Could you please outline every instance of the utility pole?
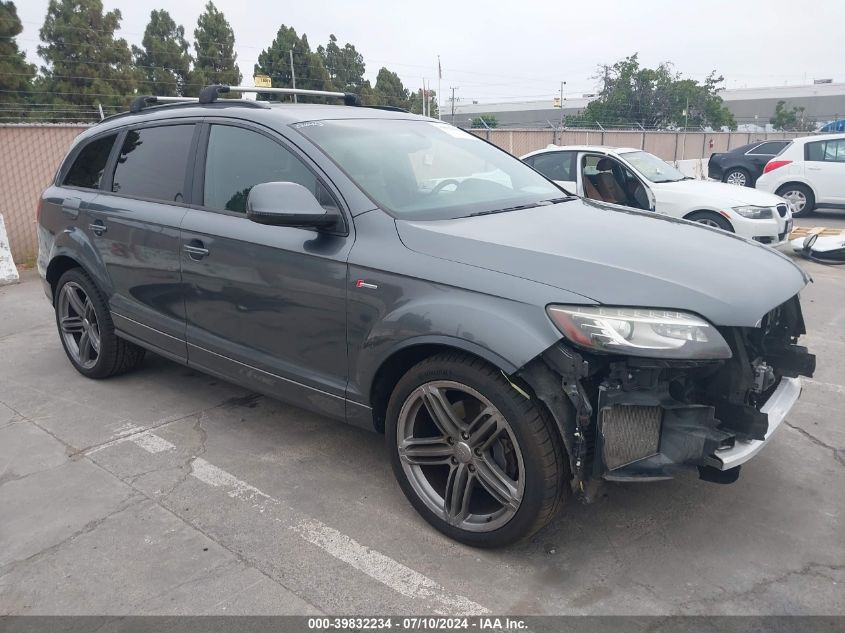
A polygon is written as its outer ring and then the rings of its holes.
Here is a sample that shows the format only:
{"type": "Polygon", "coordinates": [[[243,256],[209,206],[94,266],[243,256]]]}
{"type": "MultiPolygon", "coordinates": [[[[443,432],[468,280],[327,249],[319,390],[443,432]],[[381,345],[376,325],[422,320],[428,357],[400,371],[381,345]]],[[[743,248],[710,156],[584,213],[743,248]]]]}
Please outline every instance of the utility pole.
{"type": "Polygon", "coordinates": [[[684,158],[685,152],[685,146],[686,134],[688,125],[689,107],[689,98],[687,97],[686,103],[686,107],[684,110],[685,123],[684,128],[683,140],[681,156],[681,160],[685,159],[684,158]]]}
{"type": "MultiPolygon", "coordinates": [[[[293,48],[289,49],[290,61],[290,66],[292,78],[292,87],[295,91],[296,88],[295,77],[294,65],[293,60],[293,48]]],[[[294,92],[293,97],[294,103],[297,103],[297,96],[294,92]]]]}
{"type": "Polygon", "coordinates": [[[560,88],[560,106],[561,110],[560,115],[560,128],[563,129],[564,117],[564,86],[566,85],[566,81],[561,81],[560,88]]]}
{"type": "Polygon", "coordinates": [[[456,100],[455,95],[455,90],[460,87],[450,87],[451,93],[451,120],[454,125],[455,107],[456,100]]]}
{"type": "Polygon", "coordinates": [[[438,62],[438,87],[437,92],[436,99],[438,114],[438,119],[442,121],[442,112],[440,107],[441,91],[442,69],[440,59],[440,55],[437,56],[438,62]]]}

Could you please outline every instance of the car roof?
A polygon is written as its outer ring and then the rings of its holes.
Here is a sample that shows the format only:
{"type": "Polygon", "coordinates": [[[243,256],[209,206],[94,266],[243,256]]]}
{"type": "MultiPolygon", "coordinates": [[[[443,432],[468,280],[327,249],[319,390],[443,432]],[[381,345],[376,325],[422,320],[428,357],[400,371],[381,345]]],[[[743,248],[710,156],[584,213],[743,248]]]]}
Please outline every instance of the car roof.
{"type": "Polygon", "coordinates": [[[263,102],[228,99],[221,99],[212,103],[204,104],[190,102],[148,107],[136,113],[128,112],[112,116],[93,126],[80,135],[80,139],[128,126],[152,122],[168,122],[188,118],[232,118],[259,123],[271,128],[280,130],[293,124],[321,120],[379,119],[384,120],[416,120],[438,122],[437,120],[403,111],[383,109],[376,107],[360,106],[263,102]]]}
{"type": "Polygon", "coordinates": [[[523,159],[537,154],[556,151],[598,151],[602,153],[614,153],[621,154],[633,152],[645,151],[638,148],[624,147],[618,147],[602,145],[555,145],[551,144],[542,149],[530,152],[522,156],[523,159]]]}
{"type": "Polygon", "coordinates": [[[845,133],[841,132],[840,133],[824,134],[795,138],[793,142],[803,143],[828,140],[836,140],[845,139],[845,133]]]}

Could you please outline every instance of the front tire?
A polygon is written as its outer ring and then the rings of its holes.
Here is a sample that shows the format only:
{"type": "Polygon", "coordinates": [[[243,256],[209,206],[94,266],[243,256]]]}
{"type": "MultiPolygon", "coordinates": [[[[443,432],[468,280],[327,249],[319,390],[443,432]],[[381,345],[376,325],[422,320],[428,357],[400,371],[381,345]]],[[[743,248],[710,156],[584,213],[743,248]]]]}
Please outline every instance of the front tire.
{"type": "Polygon", "coordinates": [[[54,301],[57,326],[62,344],[68,358],[76,369],[83,375],[90,378],[104,378],[127,372],[137,367],[144,358],[144,349],[116,336],[112,319],[104,297],[90,277],[81,268],[73,268],[65,273],[59,280],[56,286],[54,301]]]}
{"type": "Polygon", "coordinates": [[[749,187],[753,186],[751,179],[750,174],[747,170],[740,168],[734,168],[727,171],[723,179],[724,183],[738,186],[749,187]]]}
{"type": "Polygon", "coordinates": [[[391,395],[386,418],[386,442],[394,472],[404,493],[414,507],[432,526],[457,541],[478,547],[500,547],[531,535],[549,522],[569,492],[568,463],[553,421],[537,399],[527,399],[494,367],[476,358],[455,352],[436,355],[417,364],[402,377],[391,395]]]}
{"type": "Polygon", "coordinates": [[[709,211],[697,211],[688,215],[685,219],[723,230],[733,233],[734,231],[733,227],[729,221],[717,213],[709,211]]]}
{"type": "Polygon", "coordinates": [[[781,187],[776,191],[776,195],[780,196],[792,203],[793,208],[792,213],[793,217],[803,217],[809,215],[813,210],[815,206],[815,199],[812,190],[808,187],[799,183],[791,183],[781,187]]]}

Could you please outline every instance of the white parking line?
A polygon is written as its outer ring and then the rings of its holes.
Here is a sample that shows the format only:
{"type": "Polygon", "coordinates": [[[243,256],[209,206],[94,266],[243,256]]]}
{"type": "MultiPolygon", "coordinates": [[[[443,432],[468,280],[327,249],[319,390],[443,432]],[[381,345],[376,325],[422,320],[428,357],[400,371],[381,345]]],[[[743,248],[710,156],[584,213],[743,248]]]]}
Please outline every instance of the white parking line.
{"type": "MultiPolygon", "coordinates": [[[[293,525],[286,526],[306,541],[402,595],[414,599],[426,600],[441,606],[437,613],[452,615],[481,615],[490,613],[489,609],[463,596],[452,593],[428,577],[377,551],[365,546],[344,534],[318,520],[306,516],[299,512],[291,511],[286,514],[289,523],[294,517],[293,525]]],[[[191,463],[191,475],[198,480],[213,487],[227,489],[228,496],[247,502],[253,502],[253,508],[263,513],[269,505],[281,505],[280,501],[198,456],[191,463]]],[[[175,445],[149,431],[130,433],[87,451],[88,455],[129,440],[152,455],[175,449],[175,445]]],[[[278,522],[284,524],[282,518],[275,518],[278,522]]],[[[130,429],[120,429],[125,432],[130,429]]]]}
{"type": "Polygon", "coordinates": [[[307,541],[319,547],[336,558],[348,564],[399,593],[410,598],[429,600],[445,607],[444,614],[457,615],[479,615],[491,613],[488,609],[462,596],[449,593],[446,589],[429,578],[377,551],[362,545],[351,538],[317,520],[309,519],[290,527],[307,541]]]}

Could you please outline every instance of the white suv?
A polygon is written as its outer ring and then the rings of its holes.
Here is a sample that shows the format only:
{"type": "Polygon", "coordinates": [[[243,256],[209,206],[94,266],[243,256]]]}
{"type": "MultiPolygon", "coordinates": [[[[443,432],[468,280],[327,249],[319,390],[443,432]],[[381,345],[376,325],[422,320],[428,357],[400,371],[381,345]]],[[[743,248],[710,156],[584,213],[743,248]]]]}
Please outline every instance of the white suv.
{"type": "Polygon", "coordinates": [[[785,242],[792,228],[792,216],[787,201],[774,195],[753,189],[715,182],[693,180],[656,156],[638,149],[597,146],[550,146],[523,156],[522,160],[569,192],[601,202],[653,211],[659,214],[685,219],[728,231],[773,247],[785,242]]]}
{"type": "Polygon", "coordinates": [[[845,207],[845,134],[832,134],[793,139],[792,143],[777,156],[768,162],[764,169],[764,173],[756,182],[757,189],[774,193],[787,199],[793,204],[793,215],[798,216],[809,214],[814,208],[825,207],[845,207]]]}

